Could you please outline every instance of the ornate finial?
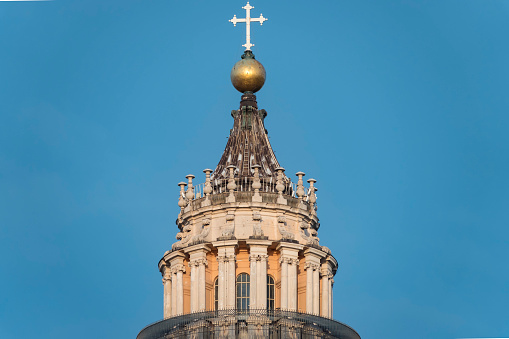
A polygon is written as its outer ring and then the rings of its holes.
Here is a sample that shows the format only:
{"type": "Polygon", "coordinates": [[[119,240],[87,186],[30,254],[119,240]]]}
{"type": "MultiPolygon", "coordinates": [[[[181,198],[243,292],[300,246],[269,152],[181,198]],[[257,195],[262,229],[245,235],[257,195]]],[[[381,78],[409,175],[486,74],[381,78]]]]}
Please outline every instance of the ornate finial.
{"type": "Polygon", "coordinates": [[[254,171],[252,186],[254,190],[254,194],[252,200],[254,202],[262,202],[262,198],[260,194],[259,193],[259,189],[261,188],[261,184],[259,174],[259,169],[262,167],[259,165],[253,165],[252,167],[254,171]]]}
{"type": "Polygon", "coordinates": [[[296,195],[298,196],[299,200],[302,200],[305,194],[305,192],[303,184],[303,176],[305,176],[305,173],[303,172],[297,172],[296,174],[298,177],[297,188],[296,195]]]}
{"type": "Polygon", "coordinates": [[[316,196],[315,191],[317,191],[317,189],[318,188],[314,187],[314,183],[316,183],[316,180],[314,179],[310,179],[306,181],[310,184],[309,190],[308,199],[308,200],[311,206],[311,212],[314,214],[316,214],[315,206],[316,202],[316,196]]]}
{"type": "Polygon", "coordinates": [[[235,202],[234,190],[237,188],[234,177],[234,170],[237,168],[233,165],[231,165],[226,168],[229,169],[229,177],[227,187],[229,191],[229,195],[226,200],[228,203],[233,202],[235,202]]]}
{"type": "Polygon", "coordinates": [[[192,179],[196,177],[195,176],[191,174],[189,174],[185,177],[188,179],[188,186],[186,194],[186,198],[190,201],[192,201],[194,198],[194,192],[193,188],[192,179]]]}
{"type": "Polygon", "coordinates": [[[205,200],[202,204],[202,206],[208,206],[211,204],[210,199],[210,197],[209,197],[213,190],[211,184],[211,179],[210,177],[213,170],[209,169],[206,169],[202,171],[204,172],[206,176],[206,181],[203,190],[203,192],[205,196],[205,200]]]}
{"type": "Polygon", "coordinates": [[[180,191],[179,196],[178,205],[181,209],[181,213],[183,213],[184,209],[187,204],[185,197],[185,186],[187,186],[187,183],[183,182],[181,182],[177,185],[180,187],[180,191]]]}
{"type": "Polygon", "coordinates": [[[250,51],[254,44],[251,44],[250,39],[250,23],[253,22],[260,22],[260,25],[263,25],[264,20],[265,21],[269,19],[265,18],[264,18],[262,14],[261,14],[259,18],[251,18],[250,15],[250,10],[255,8],[248,3],[250,2],[247,2],[246,6],[242,7],[242,8],[246,10],[246,18],[237,18],[236,15],[231,19],[228,21],[233,23],[235,27],[238,22],[245,22],[246,24],[246,42],[247,43],[242,46],[246,47],[246,51],[250,51]]]}
{"type": "Polygon", "coordinates": [[[277,172],[276,191],[277,189],[278,193],[277,203],[286,205],[287,204],[287,200],[283,197],[283,192],[285,189],[285,187],[283,179],[283,174],[285,170],[283,167],[276,168],[277,172]]]}

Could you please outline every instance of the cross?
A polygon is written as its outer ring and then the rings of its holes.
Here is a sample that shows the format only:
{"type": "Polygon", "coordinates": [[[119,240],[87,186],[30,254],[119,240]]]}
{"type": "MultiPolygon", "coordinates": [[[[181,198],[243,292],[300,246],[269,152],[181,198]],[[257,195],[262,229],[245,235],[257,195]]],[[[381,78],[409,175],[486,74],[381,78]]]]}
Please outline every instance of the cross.
{"type": "Polygon", "coordinates": [[[242,8],[246,10],[246,18],[237,18],[236,15],[231,19],[228,21],[233,23],[235,27],[238,22],[245,22],[246,24],[246,44],[242,45],[242,46],[246,47],[246,50],[251,50],[251,47],[255,45],[250,43],[250,23],[253,22],[260,22],[260,25],[263,25],[264,20],[265,21],[269,19],[265,18],[264,18],[262,14],[261,14],[259,18],[251,18],[250,15],[250,10],[254,8],[254,7],[249,4],[249,2],[247,2],[246,6],[242,7],[242,8]]]}

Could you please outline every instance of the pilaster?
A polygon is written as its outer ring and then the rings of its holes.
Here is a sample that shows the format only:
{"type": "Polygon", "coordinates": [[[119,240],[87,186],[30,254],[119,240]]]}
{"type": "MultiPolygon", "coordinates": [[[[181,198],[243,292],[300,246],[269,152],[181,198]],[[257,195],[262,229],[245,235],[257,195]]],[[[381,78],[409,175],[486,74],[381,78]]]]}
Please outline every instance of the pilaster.
{"type": "Polygon", "coordinates": [[[185,251],[189,256],[189,265],[191,269],[191,312],[204,311],[206,306],[205,293],[206,295],[205,284],[205,268],[208,264],[206,257],[207,254],[210,250],[209,246],[205,244],[200,244],[192,246],[185,249],[185,251]]]}
{"type": "Polygon", "coordinates": [[[306,297],[306,312],[309,313],[319,315],[320,313],[320,277],[321,259],[327,255],[320,250],[311,247],[304,250],[305,262],[305,267],[307,276],[306,297]]]}
{"type": "Polygon", "coordinates": [[[171,317],[172,295],[172,287],[171,274],[171,270],[169,265],[165,265],[164,267],[163,265],[163,279],[162,279],[164,291],[163,304],[163,315],[165,319],[171,317]]]}
{"type": "Polygon", "coordinates": [[[268,247],[271,243],[271,241],[263,240],[257,240],[253,239],[246,242],[249,247],[250,253],[250,267],[251,271],[250,278],[250,308],[266,309],[267,305],[267,273],[268,247]]]}
{"type": "Polygon", "coordinates": [[[235,299],[236,295],[235,291],[236,275],[236,248],[238,244],[237,240],[227,240],[223,241],[218,241],[213,243],[214,247],[216,247],[218,251],[217,259],[219,264],[218,287],[219,293],[219,309],[228,309],[235,308],[235,299]]]}
{"type": "Polygon", "coordinates": [[[280,254],[280,262],[282,266],[281,296],[281,308],[296,311],[297,309],[297,267],[299,263],[298,255],[299,251],[303,249],[303,246],[297,243],[281,241],[278,245],[277,248],[280,254]],[[286,278],[282,277],[286,275],[286,278]]]}

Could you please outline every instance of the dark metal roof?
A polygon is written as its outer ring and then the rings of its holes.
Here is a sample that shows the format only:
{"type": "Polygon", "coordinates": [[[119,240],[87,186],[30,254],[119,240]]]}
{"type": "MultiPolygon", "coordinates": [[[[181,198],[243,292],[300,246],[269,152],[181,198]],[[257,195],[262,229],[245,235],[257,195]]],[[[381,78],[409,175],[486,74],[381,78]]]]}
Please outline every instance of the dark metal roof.
{"type": "Polygon", "coordinates": [[[264,126],[264,119],[267,114],[265,110],[258,110],[256,99],[256,95],[244,93],[241,98],[240,109],[231,111],[234,119],[233,129],[230,131],[230,135],[223,154],[215,170],[212,175],[212,179],[227,179],[229,175],[227,167],[231,165],[236,166],[235,177],[252,177],[254,173],[253,166],[260,165],[260,177],[276,177],[277,173],[276,169],[280,166],[273,151],[268,138],[267,132],[264,126]]]}

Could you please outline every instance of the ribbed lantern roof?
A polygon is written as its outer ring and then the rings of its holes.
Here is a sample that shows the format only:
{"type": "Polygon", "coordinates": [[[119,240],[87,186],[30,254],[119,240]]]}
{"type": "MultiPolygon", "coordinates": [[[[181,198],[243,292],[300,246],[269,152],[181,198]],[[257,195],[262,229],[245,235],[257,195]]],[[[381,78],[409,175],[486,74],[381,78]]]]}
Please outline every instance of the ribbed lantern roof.
{"type": "Polygon", "coordinates": [[[242,95],[240,106],[239,110],[233,110],[231,114],[234,119],[234,123],[229,138],[222,156],[215,170],[212,175],[212,179],[225,179],[229,178],[228,166],[232,165],[236,167],[235,172],[235,177],[252,177],[254,173],[253,166],[257,165],[261,166],[259,173],[262,178],[277,177],[277,170],[280,166],[277,160],[268,138],[267,132],[264,125],[264,119],[267,114],[265,110],[258,110],[256,96],[250,93],[246,93],[242,95]]]}

